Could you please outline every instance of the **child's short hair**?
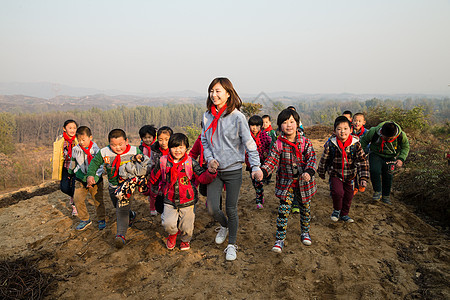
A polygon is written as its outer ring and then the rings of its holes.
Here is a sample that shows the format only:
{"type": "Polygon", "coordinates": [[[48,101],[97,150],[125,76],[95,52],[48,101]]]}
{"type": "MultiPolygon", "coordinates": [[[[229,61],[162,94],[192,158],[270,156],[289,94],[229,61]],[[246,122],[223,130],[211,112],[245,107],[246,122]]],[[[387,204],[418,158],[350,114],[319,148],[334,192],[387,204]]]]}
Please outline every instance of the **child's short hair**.
{"type": "Polygon", "coordinates": [[[342,123],[347,123],[351,129],[352,125],[349,119],[346,119],[348,118],[344,116],[340,116],[336,118],[334,124],[334,130],[336,130],[337,126],[342,123]]]}
{"type": "Polygon", "coordinates": [[[176,133],[172,135],[171,136],[168,142],[168,148],[172,148],[177,147],[184,145],[187,147],[185,148],[189,148],[189,142],[188,138],[185,134],[181,133],[176,133]]]}
{"type": "Polygon", "coordinates": [[[289,106],[286,108],[292,110],[296,111],[296,108],[293,106],[289,106]]]}
{"type": "Polygon", "coordinates": [[[145,125],[139,129],[139,135],[141,139],[145,137],[148,133],[149,134],[154,138],[156,137],[156,129],[154,125],[145,125]]]}
{"type": "Polygon", "coordinates": [[[353,116],[351,111],[347,110],[343,112],[342,115],[348,114],[348,116],[349,114],[351,118],[353,116]]]}
{"type": "Polygon", "coordinates": [[[73,123],[78,127],[78,125],[76,121],[71,119],[67,120],[66,120],[63,125],[63,128],[65,128],[68,124],[73,123]]]}
{"type": "Polygon", "coordinates": [[[387,122],[382,126],[381,130],[381,134],[386,137],[394,137],[397,133],[397,126],[392,122],[387,122]]]}
{"type": "Polygon", "coordinates": [[[280,130],[281,130],[281,124],[287,120],[292,116],[297,123],[297,127],[299,124],[299,122],[300,118],[298,114],[295,110],[288,108],[286,108],[280,112],[277,118],[277,125],[280,130]]]}
{"type": "Polygon", "coordinates": [[[122,138],[125,140],[127,140],[127,137],[125,131],[121,129],[114,129],[110,131],[108,135],[108,141],[111,141],[111,139],[116,138],[124,137],[122,138]]]}
{"type": "Polygon", "coordinates": [[[359,113],[355,113],[353,117],[362,116],[365,121],[365,117],[364,113],[357,112],[359,113]]]}
{"type": "Polygon", "coordinates": [[[162,134],[167,134],[171,136],[172,134],[173,136],[173,131],[170,127],[166,126],[162,126],[162,127],[158,129],[157,134],[159,137],[162,134]]]}
{"type": "Polygon", "coordinates": [[[92,133],[89,127],[85,126],[81,126],[77,128],[76,135],[78,136],[85,135],[89,137],[92,136],[92,133]]]}
{"type": "Polygon", "coordinates": [[[249,126],[254,125],[258,126],[262,126],[263,124],[263,120],[260,116],[256,115],[255,115],[251,117],[250,117],[248,121],[249,126]]]}
{"type": "Polygon", "coordinates": [[[266,118],[270,120],[268,121],[271,121],[271,117],[268,115],[264,115],[263,114],[262,119],[266,119],[266,118]]]}

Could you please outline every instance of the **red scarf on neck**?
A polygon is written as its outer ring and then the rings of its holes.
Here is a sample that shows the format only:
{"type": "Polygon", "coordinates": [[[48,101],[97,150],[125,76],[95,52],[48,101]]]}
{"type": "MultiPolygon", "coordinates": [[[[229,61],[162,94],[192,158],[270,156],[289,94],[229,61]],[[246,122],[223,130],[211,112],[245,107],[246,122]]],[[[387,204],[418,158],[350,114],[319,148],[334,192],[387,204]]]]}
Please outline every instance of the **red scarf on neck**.
{"type": "Polygon", "coordinates": [[[170,171],[170,186],[173,186],[176,182],[178,178],[179,172],[181,171],[183,163],[187,160],[188,157],[185,153],[184,155],[180,161],[176,163],[177,162],[174,162],[172,155],[167,155],[168,160],[172,165],[172,167],[170,171]],[[181,165],[181,169],[180,167],[181,165]]]}
{"type": "Polygon", "coordinates": [[[381,148],[380,152],[382,152],[384,147],[384,144],[387,143],[391,143],[395,140],[396,140],[398,136],[394,137],[393,139],[386,141],[382,138],[381,139],[381,148]]]}
{"type": "Polygon", "coordinates": [[[345,148],[351,145],[352,141],[352,137],[350,134],[349,136],[345,142],[343,143],[341,142],[339,138],[336,137],[337,143],[342,153],[342,179],[344,179],[344,172],[345,162],[346,160],[348,164],[348,159],[347,154],[345,150],[345,148]]]}
{"type": "Polygon", "coordinates": [[[147,145],[145,144],[147,143],[142,142],[142,146],[147,149],[147,150],[150,157],[151,151],[151,147],[147,145]]]}
{"type": "Polygon", "coordinates": [[[213,144],[212,139],[213,136],[217,128],[218,124],[218,122],[221,116],[227,108],[227,104],[225,102],[225,105],[221,108],[219,112],[217,112],[217,107],[215,106],[211,107],[211,113],[214,117],[213,121],[211,123],[207,129],[205,131],[205,135],[207,131],[212,128],[211,141],[211,145],[213,144]]]}
{"type": "Polygon", "coordinates": [[[262,131],[259,131],[256,136],[255,136],[252,131],[251,134],[256,143],[257,147],[257,149],[260,149],[261,144],[260,137],[260,132],[262,131]]]}
{"type": "Polygon", "coordinates": [[[302,162],[302,154],[299,148],[299,145],[297,137],[295,139],[296,142],[294,143],[285,138],[286,137],[279,136],[278,139],[283,142],[291,146],[295,149],[295,153],[297,158],[299,162],[302,162]]]}
{"type": "Polygon", "coordinates": [[[165,155],[169,156],[169,148],[165,149],[162,149],[160,146],[159,149],[162,154],[163,157],[165,155]]]}
{"type": "Polygon", "coordinates": [[[356,133],[357,136],[360,137],[362,136],[365,131],[365,130],[364,126],[362,126],[359,133],[356,133]]]}
{"type": "Polygon", "coordinates": [[[75,135],[71,137],[70,138],[64,130],[63,135],[64,139],[68,144],[68,157],[71,158],[72,156],[72,150],[74,141],[76,137],[75,135]]]}
{"type": "Polygon", "coordinates": [[[117,154],[113,162],[112,163],[111,168],[115,167],[114,173],[114,177],[117,176],[120,167],[121,161],[121,155],[123,155],[127,153],[131,148],[132,147],[128,144],[126,147],[125,151],[121,154],[117,154]]]}
{"type": "Polygon", "coordinates": [[[269,132],[272,130],[273,130],[273,129],[271,125],[268,125],[270,126],[265,129],[264,130],[264,131],[269,132]]]}
{"type": "Polygon", "coordinates": [[[90,143],[87,149],[86,149],[80,145],[80,147],[87,156],[88,162],[89,165],[90,163],[93,158],[92,153],[91,155],[90,151],[93,145],[93,143],[91,140],[90,143]]]}

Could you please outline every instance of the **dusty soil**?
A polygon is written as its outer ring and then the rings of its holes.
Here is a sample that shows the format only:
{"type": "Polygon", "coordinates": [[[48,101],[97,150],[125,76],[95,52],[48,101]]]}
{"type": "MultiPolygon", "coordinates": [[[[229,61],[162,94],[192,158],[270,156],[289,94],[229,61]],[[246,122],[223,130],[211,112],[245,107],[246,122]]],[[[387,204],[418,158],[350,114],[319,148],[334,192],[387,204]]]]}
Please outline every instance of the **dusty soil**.
{"type": "MultiPolygon", "coordinates": [[[[117,251],[112,244],[115,234],[115,212],[106,193],[104,197],[107,208],[107,228],[100,232],[93,223],[86,231],[79,232],[73,229],[78,223],[77,217],[71,217],[67,196],[58,191],[24,200],[0,209],[0,259],[39,258],[37,266],[42,272],[53,275],[55,280],[47,293],[47,299],[83,299],[90,298],[127,299],[271,299],[450,299],[450,244],[447,236],[424,222],[408,208],[394,199],[392,206],[371,202],[371,188],[355,196],[350,215],[356,220],[354,224],[334,223],[329,219],[332,208],[327,182],[317,178],[319,189],[312,202],[311,247],[302,245],[300,239],[299,215],[291,215],[285,249],[281,255],[270,251],[274,241],[278,201],[274,195],[274,182],[265,187],[266,199],[264,210],[256,210],[253,187],[245,172],[239,203],[238,259],[227,263],[223,251],[226,245],[215,245],[215,229],[218,225],[207,213],[203,196],[198,204],[194,235],[190,251],[167,250],[164,243],[166,234],[160,224],[160,216],[150,217],[147,200],[138,194],[131,206],[138,212],[137,222],[127,233],[128,245],[117,251]]],[[[319,157],[324,140],[314,140],[314,145],[319,157]]],[[[93,206],[89,205],[91,216],[95,221],[93,206]]]]}

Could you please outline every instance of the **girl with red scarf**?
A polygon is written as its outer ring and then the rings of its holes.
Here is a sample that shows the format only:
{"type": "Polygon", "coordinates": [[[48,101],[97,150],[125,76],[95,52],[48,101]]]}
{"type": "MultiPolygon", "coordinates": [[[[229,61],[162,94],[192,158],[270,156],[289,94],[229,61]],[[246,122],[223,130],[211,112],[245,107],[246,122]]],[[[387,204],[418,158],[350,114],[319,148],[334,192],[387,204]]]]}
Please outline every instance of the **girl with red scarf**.
{"type": "Polygon", "coordinates": [[[333,211],[330,219],[335,222],[340,220],[351,223],[355,221],[349,215],[351,203],[354,195],[352,183],[358,174],[360,186],[366,187],[369,176],[369,165],[362,147],[357,137],[351,135],[351,122],[344,116],[340,116],[335,120],[334,127],[334,132],[335,136],[330,138],[326,143],[324,149],[318,168],[319,177],[325,179],[326,170],[329,170],[331,194],[333,202],[333,211]]]}
{"type": "Polygon", "coordinates": [[[279,198],[280,202],[278,209],[276,241],[271,250],[280,254],[283,249],[287,231],[288,218],[295,198],[299,200],[301,239],[302,243],[307,246],[311,245],[310,228],[310,223],[311,219],[310,214],[311,200],[316,191],[316,185],[314,177],[316,164],[316,157],[314,149],[310,140],[303,136],[298,128],[300,118],[297,112],[291,109],[285,109],[278,114],[277,124],[282,133],[272,147],[269,155],[261,168],[265,178],[277,170],[276,176],[275,195],[279,198]]]}
{"type": "Polygon", "coordinates": [[[150,177],[150,182],[155,183],[161,181],[161,188],[163,196],[164,208],[161,218],[163,227],[169,235],[166,242],[167,249],[172,250],[176,245],[177,234],[180,234],[181,243],[180,250],[190,250],[190,242],[193,234],[195,215],[194,206],[198,199],[198,195],[195,183],[197,181],[204,184],[209,184],[216,177],[217,173],[212,174],[207,170],[199,165],[200,164],[185,153],[189,147],[189,142],[187,136],[181,133],[176,133],[171,136],[168,144],[169,148],[169,154],[162,156],[152,170],[150,177]]]}
{"type": "MultiPolygon", "coordinates": [[[[156,165],[159,158],[165,155],[169,155],[169,150],[168,143],[170,138],[174,131],[168,126],[164,126],[159,128],[157,132],[157,141],[153,144],[151,148],[151,153],[152,165],[156,165]]],[[[149,199],[150,213],[153,217],[157,215],[156,201],[162,201],[162,195],[159,189],[159,182],[155,182],[149,186],[149,199]]]]}
{"type": "MultiPolygon", "coordinates": [[[[263,130],[261,130],[263,123],[263,119],[257,115],[253,115],[248,121],[249,126],[251,134],[256,144],[260,159],[262,165],[269,154],[272,141],[268,134],[263,130]]],[[[263,209],[264,198],[264,194],[263,181],[259,181],[253,178],[251,178],[254,187],[256,192],[256,203],[257,209],[263,209]]],[[[251,176],[251,169],[250,165],[248,161],[248,156],[246,152],[246,157],[245,161],[247,166],[246,170],[250,172],[250,178],[251,176]]]]}
{"type": "Polygon", "coordinates": [[[56,180],[60,180],[60,187],[61,191],[70,197],[70,203],[72,210],[72,215],[74,216],[78,215],[76,208],[73,201],[73,197],[75,188],[75,177],[68,174],[68,170],[72,156],[72,149],[77,145],[76,132],[78,125],[74,120],[65,120],[63,127],[63,135],[56,140],[53,147],[53,166],[52,179],[56,180]]]}

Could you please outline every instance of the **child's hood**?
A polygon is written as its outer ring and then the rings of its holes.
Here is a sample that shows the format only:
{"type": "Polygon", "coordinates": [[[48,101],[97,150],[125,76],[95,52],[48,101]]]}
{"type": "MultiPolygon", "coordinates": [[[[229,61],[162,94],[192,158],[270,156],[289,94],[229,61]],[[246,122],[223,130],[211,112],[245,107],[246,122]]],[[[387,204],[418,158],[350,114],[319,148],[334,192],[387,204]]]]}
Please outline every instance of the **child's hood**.
{"type": "MultiPolygon", "coordinates": [[[[331,136],[330,138],[330,142],[334,144],[339,150],[341,148],[338,145],[337,141],[337,137],[335,136],[331,136]]],[[[355,143],[359,142],[359,139],[356,137],[352,135],[349,135],[349,138],[352,138],[352,142],[351,143],[348,147],[349,147],[355,144],[355,143]]]]}

